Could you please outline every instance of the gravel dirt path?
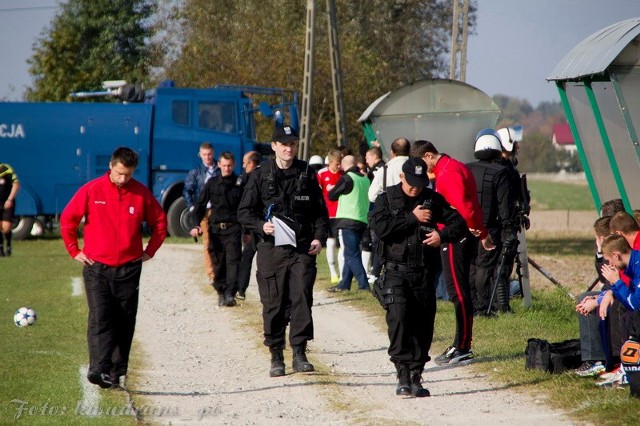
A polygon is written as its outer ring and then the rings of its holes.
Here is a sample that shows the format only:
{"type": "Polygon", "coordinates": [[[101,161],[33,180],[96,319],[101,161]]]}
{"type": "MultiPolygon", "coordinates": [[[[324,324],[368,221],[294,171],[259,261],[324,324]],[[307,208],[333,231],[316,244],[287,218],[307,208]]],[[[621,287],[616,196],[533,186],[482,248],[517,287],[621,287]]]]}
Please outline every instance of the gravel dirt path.
{"type": "Polygon", "coordinates": [[[248,300],[233,308],[218,308],[217,299],[212,290],[202,283],[200,246],[166,244],[143,269],[140,304],[135,339],[134,356],[141,360],[142,367],[133,370],[127,387],[145,422],[157,424],[185,425],[189,424],[234,425],[275,424],[279,425],[322,424],[350,425],[361,424],[389,425],[393,424],[476,425],[514,424],[521,425],[564,425],[573,424],[560,412],[551,410],[543,404],[474,372],[473,365],[454,368],[441,368],[430,361],[423,375],[424,385],[433,396],[419,399],[395,396],[395,373],[386,353],[388,341],[385,332],[363,313],[349,306],[344,298],[334,299],[327,292],[316,291],[313,311],[316,339],[309,343],[309,358],[316,368],[314,373],[291,373],[291,352],[286,350],[287,376],[271,379],[268,374],[269,352],[263,345],[259,303],[255,281],[251,282],[247,295],[248,300]]]}

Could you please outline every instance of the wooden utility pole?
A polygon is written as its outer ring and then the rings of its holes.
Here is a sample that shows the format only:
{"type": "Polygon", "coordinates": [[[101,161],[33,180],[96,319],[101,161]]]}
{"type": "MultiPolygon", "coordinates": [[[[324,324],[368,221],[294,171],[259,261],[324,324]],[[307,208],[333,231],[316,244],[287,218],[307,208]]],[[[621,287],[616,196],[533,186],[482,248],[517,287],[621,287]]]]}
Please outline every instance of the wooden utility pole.
{"type": "Polygon", "coordinates": [[[466,78],[466,64],[467,48],[468,22],[469,0],[453,0],[452,40],[450,71],[449,79],[465,82],[466,78]]]}

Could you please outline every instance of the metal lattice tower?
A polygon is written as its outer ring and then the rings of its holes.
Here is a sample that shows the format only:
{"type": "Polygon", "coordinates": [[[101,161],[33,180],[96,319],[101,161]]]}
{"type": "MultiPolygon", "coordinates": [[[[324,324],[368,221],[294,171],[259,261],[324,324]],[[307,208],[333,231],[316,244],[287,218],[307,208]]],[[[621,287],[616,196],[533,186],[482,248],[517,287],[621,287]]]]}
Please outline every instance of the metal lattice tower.
{"type": "Polygon", "coordinates": [[[315,31],[316,15],[315,0],[307,0],[306,32],[305,35],[305,51],[303,81],[303,88],[301,114],[300,142],[299,157],[305,160],[309,158],[309,150],[311,135],[310,123],[311,115],[313,88],[313,76],[315,65],[315,31]]]}
{"type": "MultiPolygon", "coordinates": [[[[313,88],[313,80],[315,65],[315,39],[316,7],[315,0],[307,0],[307,11],[305,41],[305,54],[303,78],[303,86],[301,118],[300,141],[301,145],[299,155],[304,160],[308,160],[311,140],[311,127],[313,88]]],[[[333,92],[337,142],[340,145],[346,145],[346,124],[344,110],[344,96],[341,71],[340,54],[335,4],[335,0],[327,0],[327,20],[329,40],[329,49],[331,58],[333,92]]]]}
{"type": "Polygon", "coordinates": [[[336,124],[336,133],[338,145],[343,146],[347,145],[346,134],[346,125],[344,109],[344,96],[341,70],[340,53],[335,5],[335,0],[327,0],[329,45],[331,58],[334,104],[334,108],[336,124]]]}

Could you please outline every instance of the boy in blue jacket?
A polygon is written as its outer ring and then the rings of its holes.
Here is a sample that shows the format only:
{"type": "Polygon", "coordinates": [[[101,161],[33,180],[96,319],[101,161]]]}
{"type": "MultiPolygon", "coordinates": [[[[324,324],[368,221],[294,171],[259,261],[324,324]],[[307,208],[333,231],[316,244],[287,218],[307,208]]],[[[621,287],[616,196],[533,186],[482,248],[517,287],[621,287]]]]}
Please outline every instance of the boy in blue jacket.
{"type": "Polygon", "coordinates": [[[604,291],[598,299],[599,305],[599,312],[601,319],[605,319],[609,308],[615,299],[619,300],[627,309],[634,312],[627,329],[629,337],[621,349],[621,361],[629,382],[631,396],[640,398],[640,251],[632,250],[624,236],[618,235],[612,235],[605,238],[602,244],[603,255],[609,264],[602,265],[602,273],[605,278],[613,283],[610,290],[604,291]],[[619,278],[621,269],[630,280],[628,285],[619,278]]]}

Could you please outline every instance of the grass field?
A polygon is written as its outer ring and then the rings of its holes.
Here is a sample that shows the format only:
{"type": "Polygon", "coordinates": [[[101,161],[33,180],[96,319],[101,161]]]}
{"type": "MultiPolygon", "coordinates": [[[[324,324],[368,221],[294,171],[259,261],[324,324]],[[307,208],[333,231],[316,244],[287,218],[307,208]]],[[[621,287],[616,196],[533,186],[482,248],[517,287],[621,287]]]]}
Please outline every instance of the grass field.
{"type": "Polygon", "coordinates": [[[6,424],[14,420],[21,424],[38,425],[65,424],[94,424],[98,425],[135,424],[131,416],[106,415],[110,411],[126,410],[125,393],[115,391],[99,391],[100,400],[83,400],[83,384],[87,381],[80,373],[80,369],[88,364],[86,336],[86,301],[83,293],[79,296],[72,296],[72,278],[81,278],[81,265],[68,256],[59,238],[14,242],[14,256],[0,259],[0,285],[2,292],[0,303],[0,424],[6,424]],[[14,311],[22,306],[29,306],[36,310],[39,318],[34,326],[20,328],[15,326],[12,321],[14,311]],[[101,409],[105,415],[93,416],[101,409]]]}
{"type": "Polygon", "coordinates": [[[554,181],[533,179],[528,181],[528,186],[531,194],[532,200],[531,204],[532,210],[584,210],[595,211],[595,206],[588,186],[574,183],[566,183],[554,181]]]}

